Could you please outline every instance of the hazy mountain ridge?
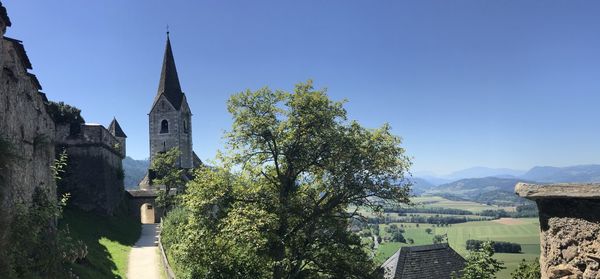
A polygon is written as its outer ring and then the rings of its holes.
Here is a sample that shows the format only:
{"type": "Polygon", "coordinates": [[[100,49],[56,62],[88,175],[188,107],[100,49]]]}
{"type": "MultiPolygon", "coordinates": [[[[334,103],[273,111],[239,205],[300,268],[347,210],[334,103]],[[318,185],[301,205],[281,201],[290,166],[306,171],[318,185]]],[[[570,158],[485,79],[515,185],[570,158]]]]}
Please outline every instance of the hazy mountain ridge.
{"type": "Polygon", "coordinates": [[[533,180],[538,182],[551,183],[581,182],[600,182],[600,165],[592,164],[588,165],[580,165],[565,167],[558,167],[542,166],[534,167],[522,176],[523,179],[533,180]]]}
{"type": "MultiPolygon", "coordinates": [[[[486,203],[497,203],[520,202],[524,201],[514,195],[514,187],[518,182],[537,183],[561,183],[576,182],[583,183],[600,182],[600,165],[578,165],[565,167],[536,166],[526,172],[522,172],[521,175],[516,175],[520,171],[508,169],[494,169],[481,167],[477,167],[455,172],[448,176],[440,178],[445,179],[453,175],[458,176],[483,174],[492,172],[496,172],[495,176],[479,177],[463,178],[426,189],[419,187],[415,190],[415,194],[450,196],[486,203]]],[[[428,179],[419,177],[422,184],[427,185],[428,179]]]]}

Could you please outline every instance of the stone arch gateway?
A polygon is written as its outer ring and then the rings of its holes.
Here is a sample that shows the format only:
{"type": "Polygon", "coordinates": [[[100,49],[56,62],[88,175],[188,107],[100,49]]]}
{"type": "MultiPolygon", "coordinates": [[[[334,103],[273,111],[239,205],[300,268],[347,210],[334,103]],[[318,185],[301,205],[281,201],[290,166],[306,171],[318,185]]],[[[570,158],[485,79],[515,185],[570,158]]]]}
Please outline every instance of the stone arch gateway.
{"type": "Polygon", "coordinates": [[[126,190],[129,202],[129,209],[131,216],[139,220],[141,224],[146,224],[159,223],[163,213],[163,209],[156,207],[155,200],[158,194],[156,190],[126,190]]]}
{"type": "Polygon", "coordinates": [[[140,222],[143,224],[154,224],[155,222],[155,213],[154,206],[149,203],[145,203],[141,205],[140,210],[140,222]]]}

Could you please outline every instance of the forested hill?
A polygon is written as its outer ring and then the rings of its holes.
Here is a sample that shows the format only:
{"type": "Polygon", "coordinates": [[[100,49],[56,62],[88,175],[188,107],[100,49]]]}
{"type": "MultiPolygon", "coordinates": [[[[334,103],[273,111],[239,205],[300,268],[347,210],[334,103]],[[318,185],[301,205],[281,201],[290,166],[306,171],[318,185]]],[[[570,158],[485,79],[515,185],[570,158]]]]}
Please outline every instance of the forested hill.
{"type": "Polygon", "coordinates": [[[138,184],[145,175],[148,169],[149,165],[149,160],[136,160],[128,156],[123,160],[123,167],[125,174],[124,180],[124,184],[126,189],[130,189],[137,188],[138,184]]]}
{"type": "Polygon", "coordinates": [[[534,182],[521,179],[513,178],[486,177],[484,178],[477,178],[463,179],[449,183],[440,185],[425,192],[425,194],[438,195],[471,200],[485,203],[512,202],[517,202],[521,200],[514,194],[514,187],[519,182],[527,182],[534,183],[534,182]]]}

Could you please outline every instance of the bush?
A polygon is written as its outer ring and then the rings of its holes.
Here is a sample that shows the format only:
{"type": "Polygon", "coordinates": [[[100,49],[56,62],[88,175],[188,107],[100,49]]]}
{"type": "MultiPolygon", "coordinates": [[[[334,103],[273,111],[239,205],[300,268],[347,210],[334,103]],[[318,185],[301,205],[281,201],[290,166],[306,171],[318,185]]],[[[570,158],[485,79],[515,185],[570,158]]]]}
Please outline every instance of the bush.
{"type": "Polygon", "coordinates": [[[396,242],[406,243],[406,240],[403,235],[400,231],[396,231],[392,233],[391,241],[396,242]]]}
{"type": "Polygon", "coordinates": [[[67,229],[59,230],[56,225],[56,221],[62,214],[61,205],[53,199],[46,191],[38,187],[33,192],[31,204],[17,203],[14,207],[14,216],[10,223],[7,235],[9,245],[6,250],[0,251],[0,272],[8,278],[67,278],[72,277],[70,272],[65,269],[65,264],[72,263],[87,256],[87,250],[83,242],[74,240],[67,229]]]}
{"type": "Polygon", "coordinates": [[[541,278],[540,264],[538,258],[534,258],[536,259],[531,262],[527,262],[524,258],[522,261],[519,265],[516,270],[511,273],[512,278],[515,279],[536,279],[541,278]]]}

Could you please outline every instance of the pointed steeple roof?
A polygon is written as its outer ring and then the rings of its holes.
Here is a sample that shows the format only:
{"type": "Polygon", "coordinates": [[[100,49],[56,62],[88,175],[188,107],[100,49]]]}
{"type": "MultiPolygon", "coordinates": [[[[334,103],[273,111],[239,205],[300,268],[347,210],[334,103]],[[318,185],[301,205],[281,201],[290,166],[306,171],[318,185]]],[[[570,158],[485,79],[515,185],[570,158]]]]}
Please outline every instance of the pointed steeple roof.
{"type": "Polygon", "coordinates": [[[161,95],[165,95],[167,99],[176,109],[180,108],[183,98],[183,93],[179,81],[177,72],[170,41],[169,35],[167,32],[167,39],[162,68],[159,84],[157,95],[156,95],[153,106],[154,106],[161,95]]]}
{"type": "Polygon", "coordinates": [[[127,137],[120,126],[115,117],[112,121],[110,124],[108,129],[111,134],[116,137],[120,137],[127,138],[127,137]]]}

